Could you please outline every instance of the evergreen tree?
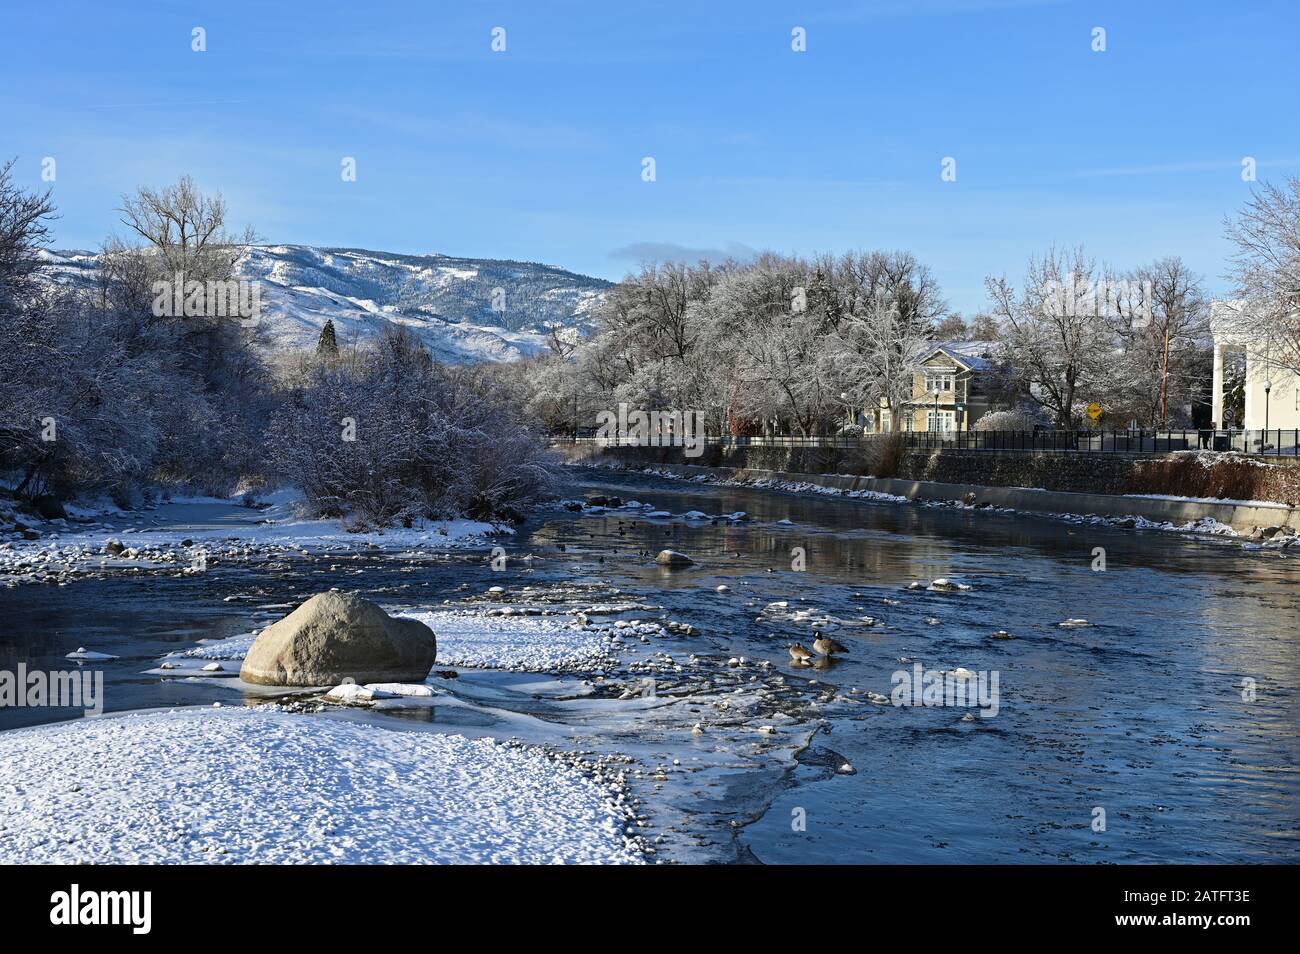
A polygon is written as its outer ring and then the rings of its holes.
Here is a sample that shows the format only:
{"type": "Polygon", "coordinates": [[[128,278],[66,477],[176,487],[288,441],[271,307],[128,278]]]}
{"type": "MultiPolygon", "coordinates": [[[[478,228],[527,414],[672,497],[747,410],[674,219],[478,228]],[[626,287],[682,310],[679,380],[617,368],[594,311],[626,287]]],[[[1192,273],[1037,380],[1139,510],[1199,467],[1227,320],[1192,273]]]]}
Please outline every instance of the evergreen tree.
{"type": "Polygon", "coordinates": [[[338,347],[335,330],[332,319],[328,319],[323,327],[319,337],[316,351],[318,355],[337,356],[338,352],[338,347]]]}

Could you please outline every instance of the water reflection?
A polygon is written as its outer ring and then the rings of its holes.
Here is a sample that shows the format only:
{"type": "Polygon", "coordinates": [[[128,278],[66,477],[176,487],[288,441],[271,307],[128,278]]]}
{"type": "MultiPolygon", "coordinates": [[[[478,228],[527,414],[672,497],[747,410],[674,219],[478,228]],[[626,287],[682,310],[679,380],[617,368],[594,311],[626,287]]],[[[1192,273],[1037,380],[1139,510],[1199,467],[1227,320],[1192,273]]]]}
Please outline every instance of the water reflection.
{"type": "MultiPolygon", "coordinates": [[[[553,512],[534,518],[509,544],[509,570],[494,574],[480,554],[410,560],[371,555],[294,560],[287,570],[222,565],[199,577],[126,577],[0,590],[0,667],[69,668],[64,654],[83,645],[121,658],[104,662],[107,710],[239,701],[239,693],[208,680],[170,680],[140,675],[165,652],[249,631],[313,592],[332,586],[358,589],[390,605],[434,606],[497,583],[604,580],[701,629],[700,637],[647,648],[767,660],[807,697],[806,718],[828,723],[792,773],[794,785],[738,837],[758,859],[771,862],[1210,861],[1300,860],[1300,748],[1296,733],[1300,659],[1294,559],[1242,552],[1236,544],[1003,515],[757,492],[582,471],[572,493],[591,485],[677,513],[749,511],[751,522],[652,520],[620,512],[592,517],[553,512]],[[889,693],[891,674],[915,660],[930,668],[997,670],[1002,697],[998,717],[966,723],[952,709],[897,708],[865,702],[866,692],[889,693]],[[843,625],[833,633],[850,650],[845,657],[795,668],[786,646],[813,643],[813,628],[792,614],[773,620],[761,611],[776,600],[846,621],[875,616],[877,626],[843,625]],[[940,576],[969,582],[969,593],[933,593],[905,588],[940,576]],[[699,562],[684,570],[665,570],[652,559],[664,547],[685,551],[699,562]],[[1105,548],[1107,571],[1091,571],[1095,547],[1105,548]],[[806,831],[791,831],[791,811],[806,811],[806,831]],[[1097,807],[1106,809],[1107,831],[1091,828],[1097,807]],[[1244,679],[1255,680],[1254,702],[1242,700],[1244,679]],[[1086,618],[1088,627],[1060,628],[1066,618],[1086,618]]],[[[472,707],[439,704],[403,709],[395,718],[472,731],[492,728],[490,717],[472,707]]],[[[77,716],[74,711],[0,709],[0,729],[77,716]]],[[[739,802],[753,785],[738,776],[732,787],[739,802]]],[[[486,685],[455,687],[456,693],[491,693],[486,685]]],[[[547,702],[518,700],[511,704],[545,710],[547,702]]]]}

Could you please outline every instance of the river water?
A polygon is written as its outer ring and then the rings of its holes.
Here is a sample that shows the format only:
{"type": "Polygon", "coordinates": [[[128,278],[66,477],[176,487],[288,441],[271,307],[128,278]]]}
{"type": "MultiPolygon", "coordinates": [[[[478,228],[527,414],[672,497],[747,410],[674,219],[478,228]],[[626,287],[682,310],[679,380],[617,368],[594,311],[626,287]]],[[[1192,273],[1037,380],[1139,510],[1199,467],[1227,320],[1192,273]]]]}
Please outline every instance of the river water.
{"type": "MultiPolygon", "coordinates": [[[[914,862],[1236,862],[1300,860],[1300,602],[1296,596],[1297,563],[1278,552],[1247,552],[1231,541],[1073,524],[1041,518],[686,483],[630,474],[570,470],[570,495],[595,490],[645,501],[674,514],[748,512],[744,523],[547,512],[534,517],[510,544],[511,570],[494,574],[479,554],[427,560],[415,570],[379,555],[352,562],[302,556],[290,564],[218,566],[200,576],[118,576],[0,590],[0,668],[67,669],[66,653],[82,645],[122,657],[103,664],[109,711],[230,701],[230,690],[203,680],[170,680],[142,674],[165,653],[262,625],[305,596],[331,586],[358,588],[388,605],[430,606],[500,582],[603,582],[662,607],[664,615],[698,626],[699,635],[671,646],[721,660],[769,661],[803,703],[790,707],[812,739],[791,769],[718,774],[707,794],[711,813],[690,836],[715,859],[771,863],[914,862]],[[998,712],[986,719],[967,708],[873,705],[864,693],[890,694],[893,674],[916,666],[998,675],[998,712]],[[791,615],[802,608],[846,623],[833,634],[849,651],[823,668],[793,666],[786,648],[794,640],[811,646],[813,628],[791,615]],[[683,550],[699,562],[687,570],[662,570],[650,558],[663,547],[683,550]],[[907,587],[939,578],[956,579],[971,589],[939,593],[907,587]],[[1089,626],[1061,628],[1071,618],[1087,619],[1089,626]],[[865,615],[876,625],[850,625],[865,615]]],[[[0,729],[75,716],[72,711],[3,708],[0,729]]],[[[621,752],[664,741],[658,729],[639,734],[634,720],[607,741],[621,752]]],[[[670,790],[680,814],[692,815],[689,790],[670,790]]],[[[486,691],[482,682],[462,681],[465,696],[486,691]]]]}

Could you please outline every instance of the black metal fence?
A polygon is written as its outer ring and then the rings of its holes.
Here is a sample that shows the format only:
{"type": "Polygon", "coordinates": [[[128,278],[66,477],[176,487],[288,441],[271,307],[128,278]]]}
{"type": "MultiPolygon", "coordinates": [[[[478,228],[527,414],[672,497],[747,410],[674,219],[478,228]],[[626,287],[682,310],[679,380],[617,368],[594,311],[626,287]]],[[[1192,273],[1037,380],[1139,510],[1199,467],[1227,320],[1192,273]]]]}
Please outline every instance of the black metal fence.
{"type": "Polygon", "coordinates": [[[1067,430],[1041,430],[1026,431],[913,432],[903,434],[909,447],[994,452],[1052,452],[1160,455],[1180,451],[1201,450],[1271,456],[1300,456],[1300,429],[1236,430],[1185,429],[1067,430]]]}
{"type": "MultiPolygon", "coordinates": [[[[1300,457],[1300,429],[1241,430],[1147,429],[1111,430],[1058,430],[1040,429],[1029,431],[904,431],[893,434],[843,435],[813,437],[797,436],[746,436],[712,435],[690,439],[689,443],[713,447],[837,448],[850,450],[886,438],[901,439],[908,448],[996,453],[1098,453],[1144,455],[1160,455],[1172,452],[1202,450],[1266,456],[1300,457]]],[[[605,446],[681,446],[681,438],[665,435],[659,438],[601,437],[558,435],[552,439],[557,443],[587,443],[605,446]]]]}

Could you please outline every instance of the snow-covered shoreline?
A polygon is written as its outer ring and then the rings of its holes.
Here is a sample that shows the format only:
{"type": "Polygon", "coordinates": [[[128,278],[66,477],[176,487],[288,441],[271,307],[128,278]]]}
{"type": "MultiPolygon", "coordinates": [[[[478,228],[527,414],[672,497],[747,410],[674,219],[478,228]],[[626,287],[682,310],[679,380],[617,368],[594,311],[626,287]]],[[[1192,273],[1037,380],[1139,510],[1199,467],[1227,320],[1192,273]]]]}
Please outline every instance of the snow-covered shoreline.
{"type": "Polygon", "coordinates": [[[431,520],[420,526],[350,533],[336,520],[305,518],[297,513],[297,493],[281,491],[267,497],[266,506],[251,509],[235,501],[212,498],[177,498],[141,511],[69,507],[70,518],[30,523],[38,536],[25,540],[20,532],[0,541],[0,579],[7,585],[35,582],[62,582],[80,575],[113,572],[202,572],[207,561],[236,561],[299,554],[363,549],[389,551],[462,549],[487,546],[491,538],[514,533],[509,527],[468,519],[431,520]]]}
{"type": "MultiPolygon", "coordinates": [[[[1244,549],[1277,549],[1300,548],[1300,534],[1280,533],[1271,538],[1254,539],[1211,517],[1179,523],[1154,520],[1134,514],[1114,516],[1044,511],[1030,511],[992,505],[974,505],[962,501],[914,500],[903,496],[869,490],[848,490],[802,481],[787,481],[775,479],[736,479],[714,474],[683,475],[668,469],[651,466],[632,466],[616,463],[575,462],[570,465],[575,467],[640,474],[681,482],[797,493],[812,493],[824,496],[936,508],[969,510],[1007,515],[1019,513],[1078,524],[1126,529],[1151,530],[1240,540],[1244,549]]],[[[1158,499],[1189,502],[1244,503],[1239,501],[1206,500],[1150,495],[1125,495],[1138,499],[1158,499]]]]}
{"type": "Polygon", "coordinates": [[[0,733],[0,863],[638,863],[642,861],[620,794],[539,749],[478,738],[298,715],[273,706],[134,713],[0,733]]]}

